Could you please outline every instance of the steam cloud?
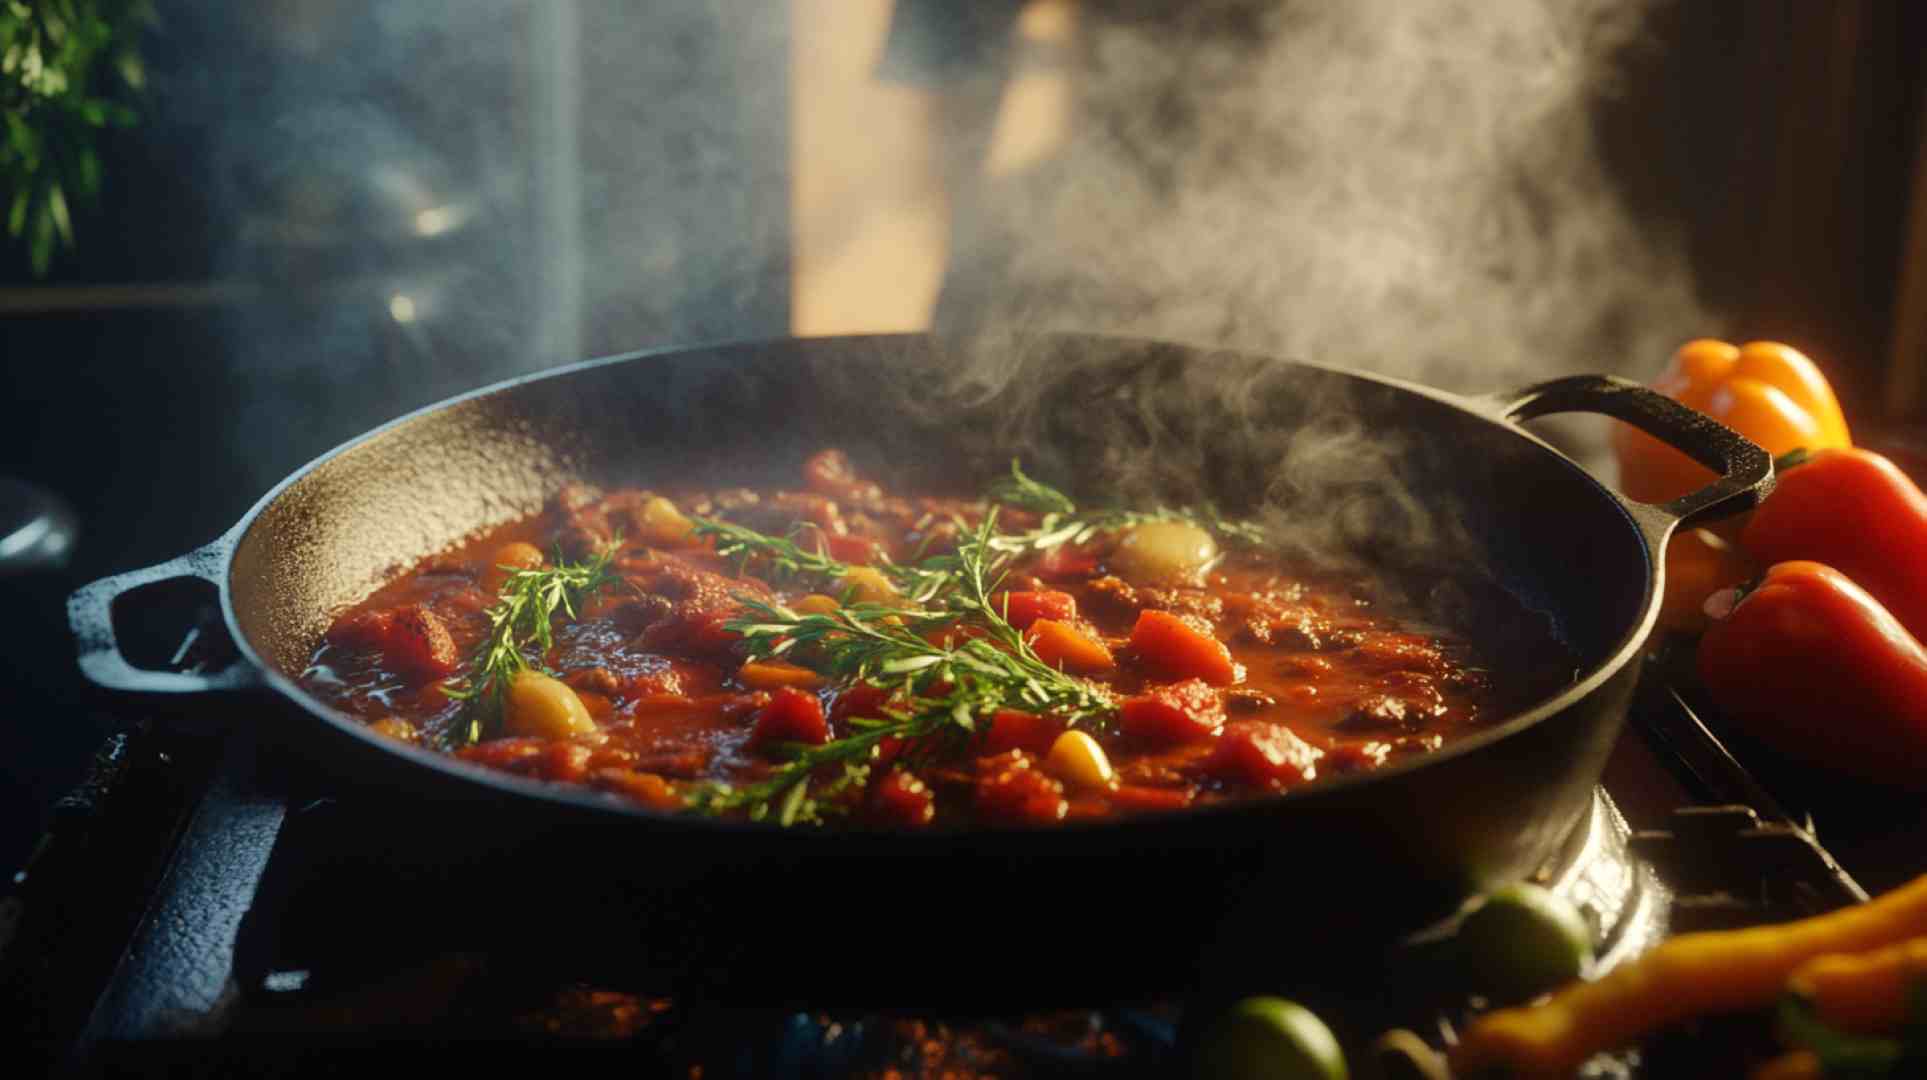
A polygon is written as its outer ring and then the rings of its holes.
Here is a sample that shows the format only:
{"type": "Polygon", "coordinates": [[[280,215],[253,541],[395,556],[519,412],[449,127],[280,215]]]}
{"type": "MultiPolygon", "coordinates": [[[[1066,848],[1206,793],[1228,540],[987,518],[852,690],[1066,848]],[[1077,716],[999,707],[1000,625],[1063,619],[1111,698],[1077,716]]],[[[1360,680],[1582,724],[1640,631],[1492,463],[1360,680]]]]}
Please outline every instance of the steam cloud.
{"type": "MultiPolygon", "coordinates": [[[[1151,3],[1084,3],[1070,69],[1077,102],[1068,146],[1028,172],[961,190],[941,325],[994,340],[1023,331],[1077,330],[1168,339],[1380,372],[1456,390],[1493,390],[1575,370],[1647,374],[1678,341],[1724,328],[1699,299],[1672,226],[1628,209],[1597,143],[1596,106],[1623,87],[1620,64],[1666,0],[1383,0],[1151,3]]],[[[647,9],[589,0],[559,6],[487,0],[457,20],[438,9],[297,7],[308,14],[282,26],[285,56],[242,94],[210,85],[205,110],[226,117],[222,195],[265,221],[287,205],[309,207],[308,230],[368,292],[361,310],[240,315],[235,329],[256,344],[238,380],[274,402],[239,419],[244,447],[301,441],[300,457],[258,461],[262,488],[310,453],[413,405],[542,363],[648,345],[781,333],[766,317],[781,298],[785,35],[768,8],[717,2],[647,9]],[[446,205],[462,227],[425,249],[410,234],[446,205]],[[570,144],[542,135],[565,113],[580,121],[570,144]],[[574,173],[526,164],[561,149],[574,173]],[[380,312],[410,313],[398,334],[380,312]],[[381,178],[398,169],[425,191],[381,178]],[[357,33],[382,43],[363,55],[357,33]]],[[[1268,492],[1280,504],[1328,499],[1337,542],[1376,528],[1420,548],[1449,535],[1452,515],[1393,481],[1358,511],[1339,511],[1404,452],[1399,441],[1327,400],[1328,419],[1287,440],[1268,492]]],[[[1160,426],[1149,444],[1120,429],[1102,467],[1121,490],[1169,491],[1159,469],[1196,468],[1206,457],[1199,432],[1160,426]]],[[[950,376],[958,401],[1006,395],[1024,356],[988,347],[950,376]]],[[[231,261],[252,275],[294,245],[243,232],[231,261]]],[[[943,408],[922,382],[895,395],[904,408],[943,408]]],[[[1562,435],[1582,455],[1600,445],[1596,427],[1562,435]]],[[[1191,389],[1237,397],[1239,386],[1191,389]]]]}
{"type": "Polygon", "coordinates": [[[1622,87],[1619,66],[1656,4],[1587,0],[1360,0],[1345,3],[1193,4],[1151,20],[1090,18],[1080,94],[1083,113],[1103,121],[1075,126],[1069,151],[1008,191],[987,194],[980,220],[959,231],[960,258],[984,326],[1096,330],[1205,343],[1401,376],[1451,389],[1488,390],[1584,369],[1649,374],[1679,341],[1719,328],[1697,299],[1677,237],[1661,222],[1635,218],[1620,198],[1596,144],[1591,109],[1622,87]]]}

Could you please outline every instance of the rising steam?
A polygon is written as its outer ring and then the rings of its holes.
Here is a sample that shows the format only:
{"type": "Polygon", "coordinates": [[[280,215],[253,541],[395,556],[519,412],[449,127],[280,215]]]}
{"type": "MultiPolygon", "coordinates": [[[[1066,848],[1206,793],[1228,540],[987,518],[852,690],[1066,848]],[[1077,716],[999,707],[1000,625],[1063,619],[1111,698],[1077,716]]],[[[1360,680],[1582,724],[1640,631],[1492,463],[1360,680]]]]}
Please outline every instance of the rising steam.
{"type": "Polygon", "coordinates": [[[1212,344],[1393,374],[1453,389],[1494,389],[1549,375],[1590,369],[1648,374],[1678,342],[1717,327],[1697,301],[1678,240],[1663,223],[1635,218],[1620,198],[1596,145],[1592,110],[1620,87],[1618,67],[1654,4],[1591,0],[1360,0],[1344,3],[1190,4],[1156,17],[1086,19],[1078,90],[1082,115],[1067,152],[983,200],[977,218],[958,230],[965,322],[976,326],[1097,330],[1212,344]]]}

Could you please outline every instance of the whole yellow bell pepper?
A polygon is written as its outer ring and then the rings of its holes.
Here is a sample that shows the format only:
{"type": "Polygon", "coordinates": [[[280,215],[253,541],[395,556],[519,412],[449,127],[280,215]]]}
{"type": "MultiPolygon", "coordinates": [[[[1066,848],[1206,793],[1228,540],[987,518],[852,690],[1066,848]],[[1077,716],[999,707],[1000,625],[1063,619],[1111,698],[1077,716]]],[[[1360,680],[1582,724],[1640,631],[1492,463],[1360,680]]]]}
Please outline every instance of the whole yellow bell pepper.
{"type": "MultiPolygon", "coordinates": [[[[1754,342],[1740,347],[1721,341],[1699,338],[1680,347],[1666,370],[1652,383],[1653,388],[1729,426],[1777,457],[1800,447],[1810,451],[1851,445],[1848,428],[1835,394],[1815,364],[1798,350],[1777,342],[1754,342]]],[[[1713,482],[1715,474],[1678,451],[1625,424],[1615,422],[1612,440],[1620,468],[1620,491],[1641,502],[1666,502],[1713,482]]]]}

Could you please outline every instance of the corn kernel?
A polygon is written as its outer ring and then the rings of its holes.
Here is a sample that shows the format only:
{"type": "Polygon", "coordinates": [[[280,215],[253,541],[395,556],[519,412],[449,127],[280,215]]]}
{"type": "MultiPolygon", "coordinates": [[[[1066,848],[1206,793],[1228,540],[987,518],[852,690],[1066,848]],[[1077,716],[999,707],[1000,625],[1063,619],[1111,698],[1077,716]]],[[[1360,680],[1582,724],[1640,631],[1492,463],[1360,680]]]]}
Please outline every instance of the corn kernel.
{"type": "Polygon", "coordinates": [[[899,594],[883,572],[873,567],[852,567],[842,576],[841,581],[854,592],[854,597],[858,602],[889,603],[899,600],[899,594]]]}
{"type": "Polygon", "coordinates": [[[656,495],[645,501],[636,516],[640,534],[635,538],[644,544],[671,547],[686,543],[693,534],[694,524],[668,499],[656,495]]]}
{"type": "Polygon", "coordinates": [[[385,716],[371,722],[367,726],[378,734],[404,742],[415,742],[418,734],[413,725],[403,718],[392,716],[385,716]]]}
{"type": "Polygon", "coordinates": [[[537,736],[555,739],[597,731],[595,721],[573,689],[556,679],[531,669],[517,672],[509,684],[504,715],[504,727],[511,734],[537,736]]]}
{"type": "Polygon", "coordinates": [[[483,586],[491,594],[500,592],[512,569],[540,569],[546,562],[541,550],[527,542],[516,541],[504,545],[495,551],[484,574],[483,586]]]}
{"type": "Polygon", "coordinates": [[[834,598],[821,594],[807,594],[789,605],[792,610],[803,615],[824,615],[831,614],[839,610],[841,606],[834,598]]]}
{"type": "Polygon", "coordinates": [[[1116,774],[1100,744],[1087,733],[1071,729],[1058,736],[1051,747],[1044,763],[1045,771],[1065,782],[1081,788],[1111,788],[1117,784],[1116,774]]]}

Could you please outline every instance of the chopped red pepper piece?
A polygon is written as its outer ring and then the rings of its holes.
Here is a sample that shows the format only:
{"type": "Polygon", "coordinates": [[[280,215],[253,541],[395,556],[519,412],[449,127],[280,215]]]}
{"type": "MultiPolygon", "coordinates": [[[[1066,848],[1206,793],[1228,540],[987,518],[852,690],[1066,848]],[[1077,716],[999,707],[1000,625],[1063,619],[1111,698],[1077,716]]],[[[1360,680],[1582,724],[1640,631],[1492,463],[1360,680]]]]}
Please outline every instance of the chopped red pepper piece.
{"type": "Polygon", "coordinates": [[[880,824],[907,827],[918,827],[930,824],[935,817],[935,798],[927,785],[919,778],[906,770],[891,769],[872,785],[868,800],[870,816],[880,824]]]}
{"type": "Polygon", "coordinates": [[[995,593],[990,597],[992,609],[1001,613],[1010,624],[1019,629],[1027,629],[1040,618],[1067,622],[1075,619],[1077,615],[1076,598],[1068,593],[1051,590],[1015,591],[995,593]]]}
{"type": "Polygon", "coordinates": [[[1315,779],[1316,764],[1324,753],[1284,726],[1258,721],[1248,721],[1227,725],[1207,766],[1212,773],[1254,788],[1277,789],[1315,779]]]}
{"type": "Polygon", "coordinates": [[[1046,664],[1077,674],[1095,674],[1113,670],[1116,665],[1111,652],[1095,634],[1067,623],[1041,618],[1033,622],[1025,637],[1034,652],[1046,664]]]}
{"type": "Polygon", "coordinates": [[[1018,750],[979,761],[981,772],[974,791],[974,806],[979,817],[986,821],[1010,824],[1049,824],[1063,819],[1070,812],[1062,784],[1033,767],[1031,759],[1018,750]]]}
{"type": "Polygon", "coordinates": [[[854,565],[866,565],[876,562],[881,546],[874,540],[860,536],[845,534],[831,534],[826,537],[825,545],[829,557],[844,563],[854,565]]]}
{"type": "Polygon", "coordinates": [[[1065,725],[1055,717],[1043,714],[1007,709],[994,713],[984,737],[984,745],[987,753],[996,754],[1015,749],[1029,750],[1038,753],[1046,752],[1055,740],[1065,729],[1065,725]]]}
{"type": "Polygon", "coordinates": [[[1228,647],[1214,636],[1208,623],[1201,619],[1155,610],[1144,610],[1140,614],[1130,636],[1131,647],[1144,662],[1175,678],[1199,678],[1214,686],[1226,686],[1242,680],[1242,668],[1232,660],[1228,647]]]}
{"type": "Polygon", "coordinates": [[[1149,688],[1144,694],[1127,699],[1121,706],[1119,724],[1122,731],[1132,737],[1160,743],[1177,743],[1203,740],[1215,736],[1226,720],[1222,696],[1202,680],[1193,678],[1177,684],[1149,688]]]}
{"type": "Polygon", "coordinates": [[[819,699],[813,694],[790,687],[781,687],[772,693],[769,704],[758,713],[751,740],[752,745],[761,745],[772,742],[793,742],[819,744],[829,742],[830,730],[819,699]]]}

